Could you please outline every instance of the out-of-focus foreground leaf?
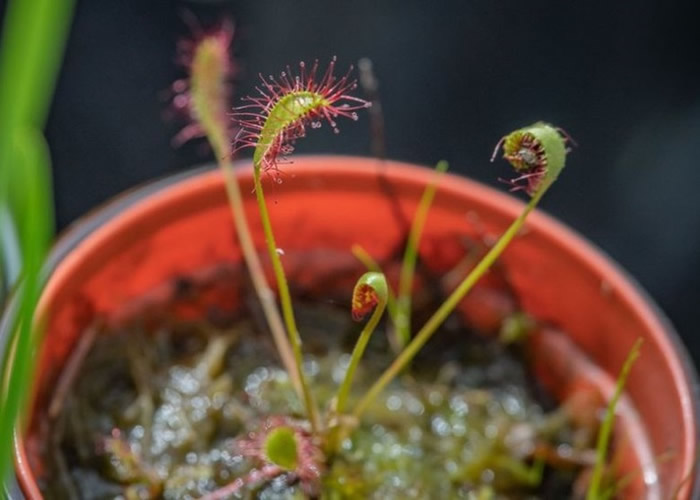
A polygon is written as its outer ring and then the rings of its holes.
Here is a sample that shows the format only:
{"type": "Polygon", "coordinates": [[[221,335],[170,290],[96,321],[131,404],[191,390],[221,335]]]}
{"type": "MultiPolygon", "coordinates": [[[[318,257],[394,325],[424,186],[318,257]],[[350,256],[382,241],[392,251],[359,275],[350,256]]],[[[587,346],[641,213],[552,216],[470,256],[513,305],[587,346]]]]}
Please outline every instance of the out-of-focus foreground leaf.
{"type": "Polygon", "coordinates": [[[16,287],[17,313],[2,358],[0,385],[0,474],[3,480],[11,471],[11,445],[15,424],[28,398],[39,337],[32,324],[34,310],[41,286],[40,270],[52,235],[53,213],[49,152],[42,133],[48,112],[74,6],[74,0],[11,0],[7,6],[0,44],[0,215],[6,223],[2,227],[14,226],[14,233],[1,233],[0,257],[3,267],[2,279],[14,278],[8,271],[16,264],[21,264],[19,283],[16,287]]]}

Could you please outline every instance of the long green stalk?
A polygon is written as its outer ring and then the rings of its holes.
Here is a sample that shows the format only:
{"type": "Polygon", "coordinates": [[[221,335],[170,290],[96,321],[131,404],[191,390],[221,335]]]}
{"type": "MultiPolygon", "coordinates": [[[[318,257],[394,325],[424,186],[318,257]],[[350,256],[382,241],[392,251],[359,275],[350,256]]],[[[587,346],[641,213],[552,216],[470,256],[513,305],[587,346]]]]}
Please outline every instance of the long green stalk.
{"type": "Polygon", "coordinates": [[[353,350],[346,374],[338,393],[336,408],[337,414],[342,414],[345,410],[346,405],[350,389],[352,385],[354,374],[372,334],[376,328],[380,320],[385,308],[386,302],[379,305],[372,314],[369,320],[363,329],[353,350]]]}
{"type": "Polygon", "coordinates": [[[267,283],[261,263],[250,234],[250,230],[246,220],[240,188],[230,161],[221,158],[219,165],[224,175],[225,184],[235,224],[237,235],[252,282],[261,305],[283,364],[300,396],[303,396],[301,382],[297,371],[292,349],[285,333],[283,322],[272,291],[267,283]]]}
{"type": "Polygon", "coordinates": [[[441,161],[435,167],[436,173],[431,181],[426,187],[420,200],[412,221],[401,267],[395,313],[393,319],[396,329],[399,347],[403,348],[410,341],[411,333],[412,291],[418,248],[429,210],[435,195],[439,178],[448,169],[448,162],[441,161]]]}
{"type": "Polygon", "coordinates": [[[300,379],[297,371],[293,353],[285,332],[279,310],[275,302],[274,294],[267,283],[260,259],[256,250],[245,213],[240,187],[230,160],[231,154],[231,148],[228,141],[224,136],[214,132],[208,137],[218,161],[219,166],[224,176],[225,185],[236,232],[251,280],[255,289],[283,364],[300,396],[303,396],[300,379]]]}
{"type": "Polygon", "coordinates": [[[303,356],[301,348],[301,340],[295,318],[289,289],[286,277],[277,248],[265,200],[261,178],[261,164],[257,161],[254,165],[254,172],[255,192],[269,256],[271,261],[278,286],[278,290],[283,316],[295,359],[296,369],[301,387],[305,404],[311,425],[314,432],[320,428],[320,421],[318,409],[310,391],[303,372],[303,356]]]}

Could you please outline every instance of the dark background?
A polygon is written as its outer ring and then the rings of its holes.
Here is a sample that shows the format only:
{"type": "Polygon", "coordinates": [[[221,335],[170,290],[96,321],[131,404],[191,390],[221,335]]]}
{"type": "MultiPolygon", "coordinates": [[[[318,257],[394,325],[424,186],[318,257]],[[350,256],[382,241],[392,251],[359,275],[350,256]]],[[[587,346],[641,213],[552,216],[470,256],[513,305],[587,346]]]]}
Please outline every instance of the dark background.
{"type": "MultiPolygon", "coordinates": [[[[47,130],[54,161],[57,220],[60,229],[102,201],[131,186],[210,159],[196,144],[174,151],[169,141],[180,125],[164,120],[164,91],[182,72],[174,65],[175,42],[189,32],[181,13],[186,8],[207,24],[225,13],[236,20],[235,52],[238,59],[237,97],[249,92],[259,73],[277,73],[287,64],[337,55],[341,68],[367,56],[374,62],[385,113],[388,157],[427,165],[446,157],[454,170],[493,185],[508,170],[488,163],[494,144],[504,133],[542,118],[566,128],[580,145],[569,158],[568,168],[542,206],[604,249],[641,282],[674,322],[696,359],[700,361],[700,339],[698,335],[700,270],[700,55],[699,2],[577,2],[528,0],[394,1],[220,1],[80,0],[47,130]]],[[[337,138],[326,127],[301,143],[297,151],[370,154],[366,116],[358,124],[342,123],[343,133],[337,138]]]]}

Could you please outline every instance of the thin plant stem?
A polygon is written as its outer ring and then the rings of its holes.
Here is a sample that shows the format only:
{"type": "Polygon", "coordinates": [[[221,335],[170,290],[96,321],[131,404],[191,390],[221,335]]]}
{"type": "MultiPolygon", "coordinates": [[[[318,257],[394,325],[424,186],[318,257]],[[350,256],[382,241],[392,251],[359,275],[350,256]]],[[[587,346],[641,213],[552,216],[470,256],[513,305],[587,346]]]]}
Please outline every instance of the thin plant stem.
{"type": "Polygon", "coordinates": [[[265,200],[261,179],[261,167],[258,161],[254,166],[254,172],[255,192],[269,256],[272,263],[274,273],[278,286],[278,290],[283,316],[295,359],[296,368],[305,404],[312,430],[316,432],[320,426],[320,421],[318,409],[306,382],[303,370],[303,357],[301,349],[301,340],[296,323],[289,289],[286,277],[278,252],[265,200]]]}
{"type": "Polygon", "coordinates": [[[386,301],[379,301],[370,318],[363,329],[352,352],[350,361],[343,381],[338,392],[336,407],[336,412],[341,415],[345,410],[348,397],[356,369],[362,357],[368,342],[373,332],[376,328],[380,320],[386,306],[386,301]]]}
{"type": "Polygon", "coordinates": [[[366,409],[385,387],[405,368],[451,313],[462,299],[471,289],[474,285],[487,271],[521,229],[528,215],[536,206],[551,184],[545,185],[535,193],[522,212],[472,271],[451,294],[386,370],[362,398],[353,411],[353,416],[359,418],[366,409]]]}
{"type": "Polygon", "coordinates": [[[377,272],[382,272],[381,267],[377,261],[369,254],[365,248],[358,244],[353,244],[351,248],[351,252],[355,258],[361,262],[367,269],[368,271],[377,272]]]}
{"type": "Polygon", "coordinates": [[[206,136],[221,169],[238,239],[253,286],[258,297],[283,365],[287,371],[298,394],[302,397],[301,383],[295,368],[293,352],[285,334],[281,317],[272,292],[266,280],[262,265],[253,241],[245,212],[240,187],[231,162],[234,151],[229,140],[228,117],[226,113],[227,103],[227,79],[230,75],[229,48],[230,39],[225,31],[220,35],[213,35],[200,41],[195,50],[190,68],[190,85],[192,113],[198,125],[206,136]]]}
{"type": "Polygon", "coordinates": [[[428,214],[437,189],[437,183],[441,176],[448,168],[448,162],[441,161],[435,167],[436,173],[424,190],[413,218],[404,254],[400,273],[396,311],[392,318],[395,324],[398,344],[402,349],[410,341],[411,333],[412,296],[413,282],[417,257],[418,247],[428,214]]]}
{"type": "Polygon", "coordinates": [[[284,326],[272,291],[267,283],[261,263],[253,241],[244,211],[243,202],[239,185],[230,161],[222,159],[218,163],[222,171],[238,238],[250,277],[260,302],[278,352],[282,362],[299,396],[303,397],[301,382],[297,371],[292,348],[286,335],[284,326]]]}
{"type": "Polygon", "coordinates": [[[370,127],[370,147],[373,156],[382,161],[386,156],[386,144],[385,135],[384,116],[381,103],[379,96],[379,83],[374,73],[372,61],[368,58],[363,58],[358,61],[359,79],[360,85],[365,95],[372,105],[369,109],[370,127]]]}
{"type": "Polygon", "coordinates": [[[606,410],[605,416],[598,435],[596,450],[596,458],[588,490],[586,496],[586,500],[597,500],[601,499],[600,492],[606,462],[607,452],[615,420],[616,408],[625,386],[629,374],[634,364],[640,353],[640,348],[643,341],[640,337],[634,344],[625,361],[616,382],[615,390],[606,410]]]}

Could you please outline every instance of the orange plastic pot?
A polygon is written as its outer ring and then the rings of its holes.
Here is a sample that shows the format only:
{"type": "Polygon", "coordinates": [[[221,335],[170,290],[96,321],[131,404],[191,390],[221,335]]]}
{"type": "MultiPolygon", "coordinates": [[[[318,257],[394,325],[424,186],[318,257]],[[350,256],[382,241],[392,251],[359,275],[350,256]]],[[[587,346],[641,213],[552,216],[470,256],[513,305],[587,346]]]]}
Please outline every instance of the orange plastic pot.
{"type": "MultiPolygon", "coordinates": [[[[628,472],[641,469],[629,498],[666,498],[682,483],[679,499],[689,499],[696,484],[694,468],[698,437],[694,372],[674,330],[634,282],[598,250],[547,215],[537,211],[528,220],[527,229],[506,251],[501,260],[523,308],[567,335],[544,332],[532,341],[542,374],[551,390],[561,395],[583,379],[608,391],[623,361],[637,337],[645,339],[642,354],[630,376],[619,430],[633,450],[622,466],[628,472]],[[646,462],[664,454],[668,457],[654,468],[646,462]]],[[[40,302],[39,313],[47,327],[40,358],[31,423],[27,436],[16,442],[17,478],[26,497],[41,498],[35,479],[42,473],[38,452],[41,418],[58,375],[85,327],[96,317],[112,318],[145,292],[168,289],[176,277],[196,274],[224,262],[233,263],[240,259],[221,175],[216,170],[200,170],[160,181],[125,194],[72,226],[56,245],[50,263],[50,274],[40,302]]],[[[351,245],[358,242],[379,259],[396,249],[404,235],[396,217],[397,209],[410,216],[431,176],[431,170],[399,163],[347,157],[295,157],[281,186],[269,185],[267,195],[279,246],[289,255],[301,252],[316,256],[309,273],[333,273],[334,262],[323,255],[348,255],[351,245]]],[[[439,241],[444,235],[484,233],[499,235],[522,209],[521,201],[463,178],[445,176],[425,227],[425,240],[439,241]]],[[[252,193],[251,169],[238,170],[243,193],[252,193]]],[[[246,209],[253,228],[259,227],[253,196],[248,197],[246,209]]],[[[254,236],[261,243],[261,233],[254,236]]]]}

